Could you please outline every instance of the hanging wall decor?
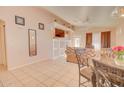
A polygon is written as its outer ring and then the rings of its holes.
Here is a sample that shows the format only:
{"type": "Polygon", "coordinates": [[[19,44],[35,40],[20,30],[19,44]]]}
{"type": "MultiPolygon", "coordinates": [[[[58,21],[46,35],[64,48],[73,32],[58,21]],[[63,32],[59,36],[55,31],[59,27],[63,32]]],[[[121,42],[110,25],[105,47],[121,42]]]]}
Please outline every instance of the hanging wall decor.
{"type": "Polygon", "coordinates": [[[40,30],[44,30],[44,24],[42,23],[38,23],[38,27],[40,30]]]}
{"type": "Polygon", "coordinates": [[[32,29],[28,29],[28,33],[29,41],[29,56],[36,56],[37,54],[37,43],[36,30],[32,29]]]}
{"type": "Polygon", "coordinates": [[[25,26],[25,19],[24,18],[19,16],[15,16],[15,24],[16,24],[20,25],[25,26]]]}

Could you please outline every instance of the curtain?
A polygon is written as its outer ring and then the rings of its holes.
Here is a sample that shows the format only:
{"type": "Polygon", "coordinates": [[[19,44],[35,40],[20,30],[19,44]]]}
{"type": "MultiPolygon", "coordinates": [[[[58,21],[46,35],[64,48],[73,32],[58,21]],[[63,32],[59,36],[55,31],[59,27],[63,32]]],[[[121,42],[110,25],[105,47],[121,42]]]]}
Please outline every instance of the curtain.
{"type": "Polygon", "coordinates": [[[101,47],[104,48],[110,48],[110,37],[111,39],[110,35],[111,35],[110,31],[106,32],[101,32],[101,47]]]}
{"type": "Polygon", "coordinates": [[[92,40],[94,48],[97,50],[99,50],[101,47],[101,32],[94,32],[93,35],[93,42],[92,40]]]}

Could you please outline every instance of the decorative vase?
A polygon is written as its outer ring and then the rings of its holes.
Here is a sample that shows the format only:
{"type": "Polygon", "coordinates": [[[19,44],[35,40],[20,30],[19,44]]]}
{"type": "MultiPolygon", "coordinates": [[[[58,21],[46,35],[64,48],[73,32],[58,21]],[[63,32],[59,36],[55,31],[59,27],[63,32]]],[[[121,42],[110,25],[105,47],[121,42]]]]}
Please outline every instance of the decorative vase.
{"type": "Polygon", "coordinates": [[[115,62],[117,65],[124,66],[124,55],[119,55],[115,58],[115,62]]]}

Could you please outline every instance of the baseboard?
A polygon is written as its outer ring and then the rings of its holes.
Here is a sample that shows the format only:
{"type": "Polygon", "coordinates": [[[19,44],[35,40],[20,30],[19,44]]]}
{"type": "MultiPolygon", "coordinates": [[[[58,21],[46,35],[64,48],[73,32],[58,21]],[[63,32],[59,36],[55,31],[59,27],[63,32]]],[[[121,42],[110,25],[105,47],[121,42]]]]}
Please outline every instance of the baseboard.
{"type": "Polygon", "coordinates": [[[34,62],[32,62],[18,66],[16,67],[8,68],[8,72],[9,71],[20,68],[26,66],[27,66],[31,64],[37,63],[42,61],[46,61],[53,60],[51,58],[49,59],[44,59],[38,60],[34,62]]]}

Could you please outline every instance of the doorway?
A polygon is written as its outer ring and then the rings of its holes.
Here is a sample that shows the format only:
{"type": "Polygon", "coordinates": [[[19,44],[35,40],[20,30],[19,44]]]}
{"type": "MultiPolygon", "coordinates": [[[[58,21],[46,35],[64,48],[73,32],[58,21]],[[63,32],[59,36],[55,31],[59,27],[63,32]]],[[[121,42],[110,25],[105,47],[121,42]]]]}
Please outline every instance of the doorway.
{"type": "Polygon", "coordinates": [[[74,37],[73,39],[74,45],[73,43],[74,47],[80,47],[80,37],[74,37]]]}
{"type": "Polygon", "coordinates": [[[88,48],[92,47],[92,33],[86,33],[86,46],[84,47],[88,48]]]}
{"type": "Polygon", "coordinates": [[[105,32],[102,32],[101,35],[101,48],[110,48],[110,45],[111,41],[110,43],[111,39],[110,41],[111,36],[111,32],[109,31],[105,32]]]}
{"type": "Polygon", "coordinates": [[[6,53],[5,40],[5,22],[1,20],[0,21],[0,72],[3,71],[7,70],[7,66],[6,53]]]}

